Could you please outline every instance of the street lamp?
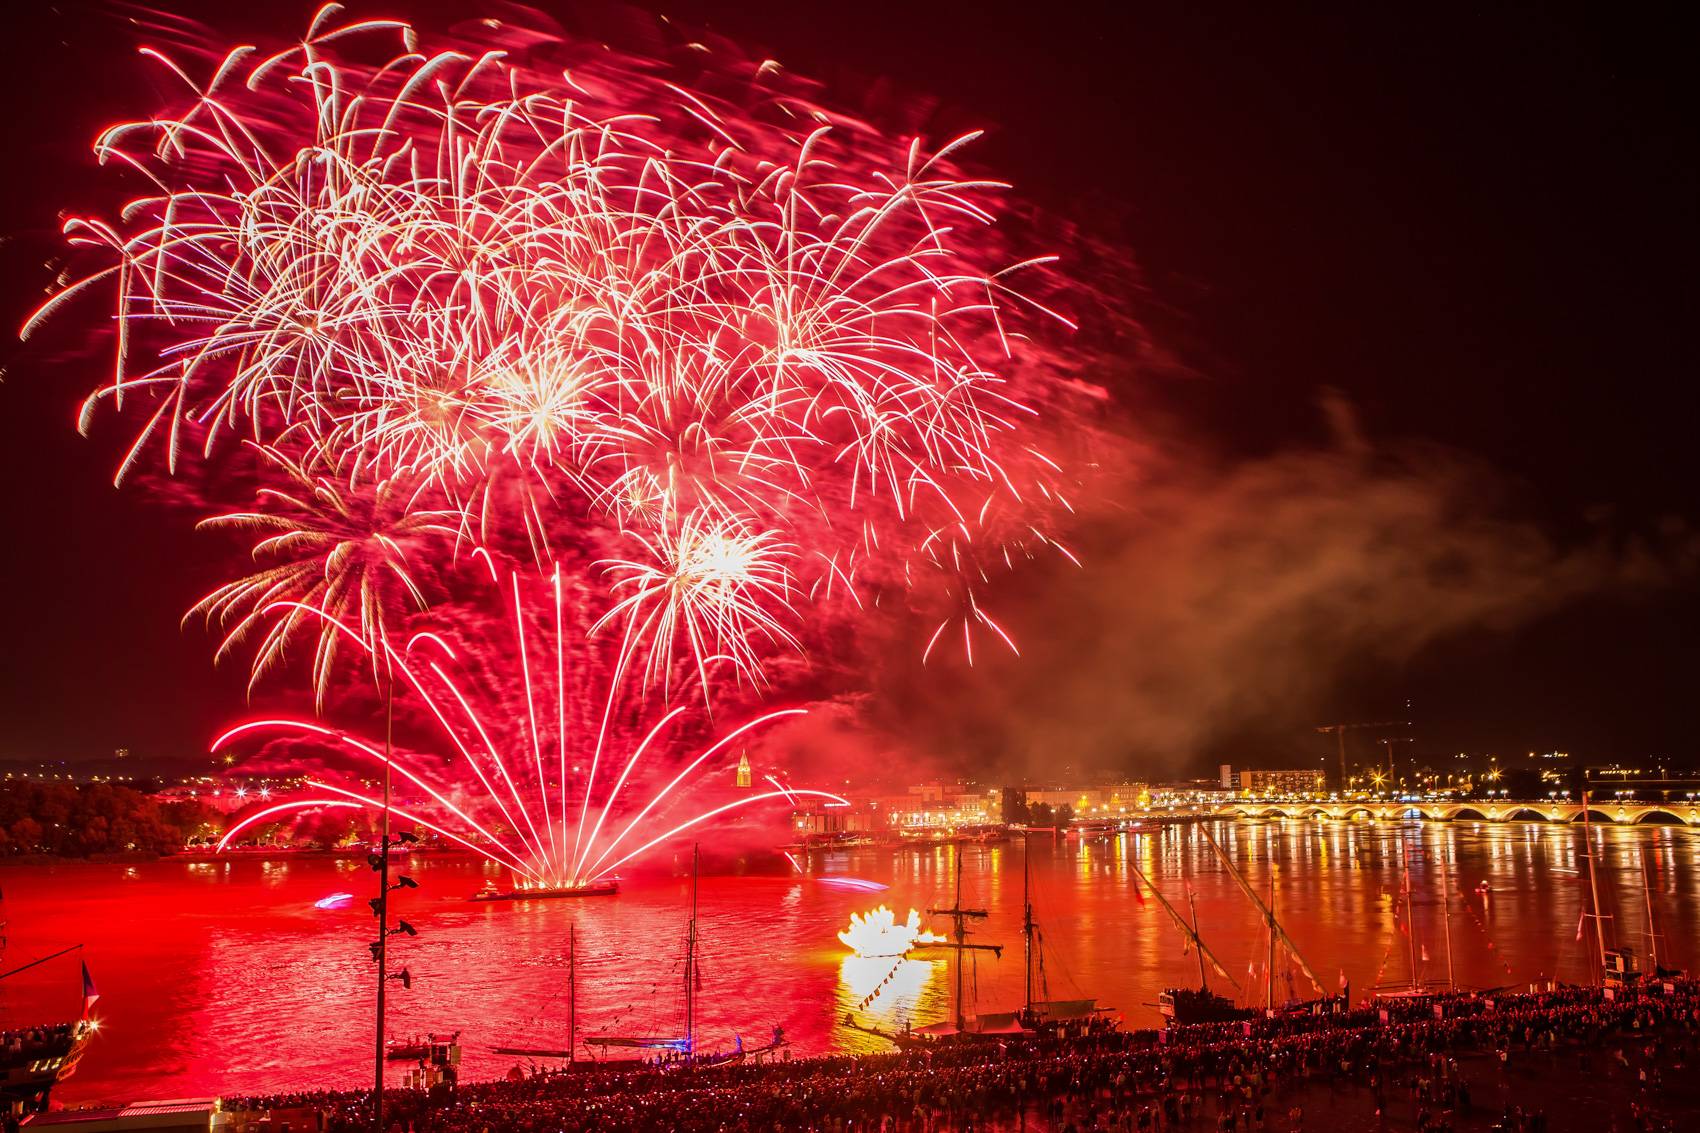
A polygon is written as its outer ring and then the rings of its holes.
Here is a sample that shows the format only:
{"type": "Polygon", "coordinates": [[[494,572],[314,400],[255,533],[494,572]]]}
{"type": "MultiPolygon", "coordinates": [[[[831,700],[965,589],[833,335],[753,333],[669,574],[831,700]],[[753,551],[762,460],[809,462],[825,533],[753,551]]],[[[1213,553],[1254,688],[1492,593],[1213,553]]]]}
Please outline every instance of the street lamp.
{"type": "MultiPolygon", "coordinates": [[[[387,939],[395,935],[418,936],[417,931],[410,923],[398,919],[395,929],[389,928],[387,916],[390,893],[398,890],[418,888],[416,880],[400,874],[392,884],[388,873],[392,846],[416,844],[419,838],[409,832],[402,832],[392,839],[388,830],[388,808],[389,784],[386,764],[384,827],[378,852],[367,855],[370,867],[380,874],[379,895],[368,902],[378,922],[378,939],[368,945],[378,969],[375,1038],[376,1057],[373,1114],[375,1133],[383,1133],[383,1076],[385,1056],[385,1023],[387,983],[396,977],[387,972],[387,939]]],[[[399,975],[404,988],[411,990],[411,973],[405,967],[399,975]]]]}

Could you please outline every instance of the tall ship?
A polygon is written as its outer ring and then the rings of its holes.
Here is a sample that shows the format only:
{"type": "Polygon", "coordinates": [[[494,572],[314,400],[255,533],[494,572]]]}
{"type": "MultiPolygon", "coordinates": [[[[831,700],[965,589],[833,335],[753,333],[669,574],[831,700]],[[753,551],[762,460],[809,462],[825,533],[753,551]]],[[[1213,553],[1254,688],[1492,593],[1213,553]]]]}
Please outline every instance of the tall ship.
{"type": "Polygon", "coordinates": [[[1257,893],[1205,824],[1197,826],[1226,870],[1264,921],[1266,949],[1262,1006],[1257,1005],[1255,991],[1247,993],[1244,1005],[1210,991],[1203,972],[1206,957],[1237,992],[1241,990],[1198,935],[1196,909],[1190,926],[1154,886],[1150,886],[1185,937],[1199,948],[1201,981],[1199,989],[1171,988],[1159,995],[1159,1007],[1168,1022],[1175,1024],[1223,1022],[1294,1013],[1311,1013],[1343,1010],[1349,1005],[1350,989],[1344,986],[1338,995],[1328,995],[1316,974],[1275,916],[1275,892],[1272,879],[1267,903],[1257,893]],[[1293,994],[1290,985],[1286,996],[1278,999],[1275,982],[1278,954],[1283,954],[1309,979],[1318,997],[1304,1001],[1293,994]]]}
{"type": "MultiPolygon", "coordinates": [[[[74,1020],[0,1029],[0,1110],[15,1118],[46,1110],[54,1085],[72,1075],[99,1026],[89,1013],[98,995],[85,963],[81,967],[84,1006],[82,1016],[74,1020]]],[[[81,950],[80,943],[0,972],[0,982],[81,950]]],[[[0,894],[0,967],[6,962],[6,921],[3,894],[0,894]]]]}
{"type": "Polygon", "coordinates": [[[995,1040],[1055,1032],[1071,1026],[1082,1026],[1107,1015],[1094,998],[1063,1000],[1049,998],[1044,985],[1043,940],[1031,901],[1031,848],[1024,836],[1023,875],[1023,1000],[1019,1009],[969,1014],[965,981],[968,956],[977,952],[989,952],[1000,959],[1004,945],[969,941],[969,922],[988,918],[988,910],[962,907],[962,844],[954,844],[954,899],[949,907],[928,908],[929,915],[949,917],[951,930],[943,940],[934,939],[920,946],[923,950],[944,950],[951,956],[953,984],[951,1019],[890,1032],[857,1022],[853,1013],[845,1013],[844,1026],[887,1040],[902,1049],[923,1048],[937,1044],[995,1040]]]}
{"type": "Polygon", "coordinates": [[[1237,1006],[1235,999],[1210,990],[1206,961],[1237,995],[1241,989],[1228,970],[1204,942],[1200,934],[1195,897],[1188,885],[1188,902],[1191,919],[1189,923],[1156,885],[1130,859],[1128,866],[1138,883],[1143,883],[1156,899],[1183,938],[1183,947],[1196,950],[1199,968],[1199,987],[1170,987],[1159,993],[1158,1007],[1166,1022],[1177,1024],[1227,1022],[1253,1018],[1257,1013],[1254,1008],[1237,1006]]]}
{"type": "MultiPolygon", "coordinates": [[[[632,1051],[644,1057],[657,1056],[665,1066],[695,1069],[763,1059],[774,1055],[788,1044],[782,1028],[773,1026],[769,1040],[761,1046],[746,1048],[740,1036],[735,1037],[733,1049],[719,1052],[701,1050],[697,1019],[701,984],[699,960],[700,942],[698,907],[700,875],[700,845],[692,844],[690,910],[686,928],[682,986],[683,994],[682,1033],[671,1031],[641,1034],[599,1033],[587,1037],[584,1044],[606,1056],[612,1051],[632,1051]]],[[[558,1057],[561,1052],[510,1046],[498,1048],[499,1053],[558,1057]]],[[[570,982],[570,998],[569,1035],[576,1033],[576,982],[570,982]]],[[[576,981],[576,937],[569,958],[569,981],[576,981]]],[[[572,1037],[568,1038],[567,1057],[572,1059],[572,1037]]]]}

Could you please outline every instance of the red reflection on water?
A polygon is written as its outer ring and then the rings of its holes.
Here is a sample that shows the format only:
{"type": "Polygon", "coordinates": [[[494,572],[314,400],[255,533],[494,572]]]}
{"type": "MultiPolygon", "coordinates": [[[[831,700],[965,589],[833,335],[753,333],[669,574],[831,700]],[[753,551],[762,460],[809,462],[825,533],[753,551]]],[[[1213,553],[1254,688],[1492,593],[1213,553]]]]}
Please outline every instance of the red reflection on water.
{"type": "MultiPolygon", "coordinates": [[[[11,922],[11,964],[81,941],[100,989],[103,1029],[77,1075],[56,1095],[65,1102],[357,1086],[369,1072],[373,972],[366,948],[373,924],[364,900],[372,879],[363,862],[306,858],[9,868],[3,881],[11,922]],[[344,909],[315,908],[328,893],[354,894],[344,909]]],[[[472,905],[465,900],[491,873],[473,860],[416,858],[407,867],[422,885],[397,901],[421,936],[396,943],[394,961],[413,972],[413,991],[392,988],[392,1034],[461,1029],[468,1076],[495,1077],[513,1065],[494,1045],[551,1046],[565,1042],[567,932],[577,926],[579,1032],[670,1033],[681,1027],[685,876],[630,879],[615,899],[472,905]]],[[[946,1018],[953,984],[941,959],[849,961],[835,934],[869,902],[866,893],[816,883],[823,874],[875,879],[891,888],[880,898],[903,909],[949,903],[950,850],[858,850],[809,863],[812,874],[702,879],[699,1032],[711,1048],[763,1039],[778,1024],[802,1053],[882,1049],[881,1041],[839,1025],[847,1010],[880,1029],[946,1018]]],[[[1047,945],[1045,970],[1053,998],[1093,995],[1137,1025],[1153,1025],[1159,989],[1197,980],[1197,964],[1154,901],[1142,907],[1131,897],[1130,859],[1175,899],[1194,886],[1203,936],[1239,981],[1263,950],[1256,918],[1200,838],[1183,828],[1034,845],[1033,900],[1047,945]]],[[[1581,833],[1563,828],[1453,824],[1414,828],[1412,887],[1417,929],[1432,960],[1426,976],[1445,976],[1440,862],[1450,858],[1452,954],[1459,981],[1487,987],[1549,975],[1584,979],[1589,945],[1573,939],[1582,897],[1577,868],[1581,833]]],[[[1324,981],[1343,971],[1357,991],[1410,976],[1394,917],[1402,905],[1397,826],[1274,822],[1221,827],[1224,842],[1260,893],[1274,876],[1279,915],[1324,981]]],[[[1606,908],[1627,945],[1645,928],[1638,848],[1647,842],[1660,932],[1671,947],[1700,938],[1699,845],[1670,830],[1603,830],[1606,908]]],[[[1020,1005],[1022,845],[1014,843],[966,848],[964,902],[990,910],[975,939],[1008,946],[1001,961],[980,955],[968,982],[988,1012],[1020,1005]]],[[[0,983],[6,1025],[76,1015],[82,990],[74,956],[0,983]]]]}

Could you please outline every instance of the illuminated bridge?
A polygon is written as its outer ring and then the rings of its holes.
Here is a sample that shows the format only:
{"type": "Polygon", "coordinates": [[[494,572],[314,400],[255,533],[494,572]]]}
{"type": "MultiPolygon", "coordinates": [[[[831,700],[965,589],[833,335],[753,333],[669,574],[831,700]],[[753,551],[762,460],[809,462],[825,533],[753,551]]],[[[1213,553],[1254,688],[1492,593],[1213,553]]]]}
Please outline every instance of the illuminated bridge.
{"type": "MultiPolygon", "coordinates": [[[[1583,821],[1583,806],[1580,802],[1544,800],[1442,801],[1431,802],[1375,801],[1320,802],[1246,799],[1219,807],[1214,813],[1220,817],[1267,817],[1309,819],[1320,817],[1341,821],[1361,818],[1395,820],[1408,816],[1443,821],[1536,822],[1569,823],[1583,821]]],[[[1689,799],[1678,801],[1655,802],[1595,800],[1588,805],[1588,818],[1594,822],[1627,825],[1660,823],[1700,827],[1700,801],[1689,799]]]]}

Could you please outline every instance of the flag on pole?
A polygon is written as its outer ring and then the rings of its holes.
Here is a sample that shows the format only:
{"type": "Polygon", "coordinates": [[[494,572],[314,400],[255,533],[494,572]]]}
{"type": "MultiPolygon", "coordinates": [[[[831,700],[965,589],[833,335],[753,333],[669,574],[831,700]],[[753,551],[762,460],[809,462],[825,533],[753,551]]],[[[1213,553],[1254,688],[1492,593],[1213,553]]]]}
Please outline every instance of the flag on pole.
{"type": "Polygon", "coordinates": [[[1576,933],[1575,941],[1580,942],[1583,937],[1583,929],[1587,915],[1584,913],[1579,915],[1578,927],[1576,933]]]}
{"type": "Polygon", "coordinates": [[[81,967],[84,1003],[83,1014],[86,1018],[89,1011],[98,999],[100,995],[84,960],[81,967]]]}

